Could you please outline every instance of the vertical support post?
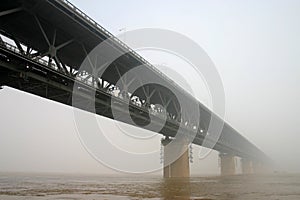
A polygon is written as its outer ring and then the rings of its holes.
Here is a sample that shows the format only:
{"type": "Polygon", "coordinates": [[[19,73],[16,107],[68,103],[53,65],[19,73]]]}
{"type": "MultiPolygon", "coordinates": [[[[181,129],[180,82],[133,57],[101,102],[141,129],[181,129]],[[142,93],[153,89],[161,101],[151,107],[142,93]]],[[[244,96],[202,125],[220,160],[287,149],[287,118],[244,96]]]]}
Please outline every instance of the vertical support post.
{"type": "Polygon", "coordinates": [[[241,159],[242,173],[245,174],[253,174],[253,170],[252,161],[248,159],[244,158],[241,159]]]}
{"type": "Polygon", "coordinates": [[[23,49],[19,41],[14,37],[11,39],[13,39],[15,43],[21,54],[25,55],[25,51],[23,49]]]}
{"type": "Polygon", "coordinates": [[[253,173],[258,174],[266,174],[270,172],[272,171],[270,169],[269,170],[267,166],[262,163],[257,161],[253,161],[253,173]]]}
{"type": "Polygon", "coordinates": [[[234,175],[235,175],[235,159],[234,155],[226,153],[221,153],[219,154],[220,158],[221,175],[221,176],[234,175]]]}
{"type": "Polygon", "coordinates": [[[171,160],[172,154],[173,156],[174,151],[168,144],[173,140],[168,137],[167,137],[161,141],[163,146],[164,146],[164,162],[163,177],[166,178],[187,178],[190,176],[189,157],[189,150],[188,146],[178,146],[178,148],[185,149],[183,153],[174,161],[171,160]]]}
{"type": "Polygon", "coordinates": [[[253,161],[253,170],[255,174],[260,174],[261,172],[261,167],[259,162],[255,161],[253,161]]]}

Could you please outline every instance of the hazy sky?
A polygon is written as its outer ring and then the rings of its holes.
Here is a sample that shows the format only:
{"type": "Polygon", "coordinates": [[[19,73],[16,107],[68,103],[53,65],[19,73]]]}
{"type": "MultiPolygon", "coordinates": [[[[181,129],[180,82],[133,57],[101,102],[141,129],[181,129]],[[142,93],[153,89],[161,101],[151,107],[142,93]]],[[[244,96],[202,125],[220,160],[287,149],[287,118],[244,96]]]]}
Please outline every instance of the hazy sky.
{"type": "MultiPolygon", "coordinates": [[[[299,171],[300,167],[299,153],[300,149],[300,108],[298,104],[300,100],[300,62],[299,58],[300,46],[300,1],[295,0],[281,1],[220,1],[170,1],[138,1],[134,0],[118,1],[72,0],[74,4],[114,34],[119,34],[120,29],[132,30],[140,28],[162,28],[172,30],[183,34],[195,41],[206,51],[215,64],[222,78],[226,97],[226,120],[243,135],[274,159],[282,170],[299,171]]],[[[73,113],[71,108],[11,89],[0,90],[0,118],[1,122],[0,131],[0,171],[36,171],[59,172],[108,173],[114,172],[96,162],[84,149],[77,136],[74,124],[73,113]]],[[[204,160],[194,159],[192,166],[192,174],[218,173],[217,153],[214,152],[204,160]]],[[[160,56],[154,56],[151,61],[161,64],[173,64],[171,58],[159,60],[160,56]]],[[[202,100],[209,105],[209,101],[204,95],[202,100]]],[[[159,148],[159,141],[152,147],[159,148]]]]}

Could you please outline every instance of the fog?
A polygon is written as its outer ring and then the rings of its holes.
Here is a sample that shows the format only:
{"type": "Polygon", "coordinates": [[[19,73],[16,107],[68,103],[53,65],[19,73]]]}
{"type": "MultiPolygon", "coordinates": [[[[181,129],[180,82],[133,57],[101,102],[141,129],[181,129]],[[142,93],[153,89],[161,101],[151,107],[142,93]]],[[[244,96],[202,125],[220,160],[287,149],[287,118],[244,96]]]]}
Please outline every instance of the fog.
{"type": "MultiPolygon", "coordinates": [[[[300,46],[300,1],[294,1],[194,1],[135,1],[131,0],[123,1],[92,1],[72,0],[74,4],[114,34],[118,34],[125,30],[132,30],[140,28],[162,28],[175,31],[187,36],[196,42],[204,49],[215,64],[222,79],[225,91],[226,103],[226,113],[225,120],[274,160],[276,165],[275,169],[281,171],[300,172],[300,161],[299,157],[300,147],[300,105],[300,62],[299,58],[300,46]]],[[[0,91],[0,171],[87,173],[110,174],[118,173],[95,160],[84,148],[76,132],[73,109],[69,107],[6,87],[0,91]]],[[[213,151],[204,159],[198,159],[196,155],[191,166],[193,174],[219,174],[218,159],[218,153],[213,151]]],[[[157,53],[139,52],[153,63],[174,66],[174,70],[183,76],[185,70],[174,57],[157,53]]],[[[210,106],[208,91],[203,91],[203,95],[198,97],[204,104],[210,106]]],[[[156,141],[151,141],[150,148],[160,150],[159,135],[156,141]]],[[[98,117],[98,119],[110,127],[112,121],[98,117]]],[[[199,147],[194,146],[194,154],[198,155],[199,147]]],[[[194,81],[194,87],[204,82],[200,79],[198,83],[194,81]]],[[[152,162],[160,162],[158,158],[152,162]]],[[[122,38],[126,43],[126,37],[122,38]]]]}

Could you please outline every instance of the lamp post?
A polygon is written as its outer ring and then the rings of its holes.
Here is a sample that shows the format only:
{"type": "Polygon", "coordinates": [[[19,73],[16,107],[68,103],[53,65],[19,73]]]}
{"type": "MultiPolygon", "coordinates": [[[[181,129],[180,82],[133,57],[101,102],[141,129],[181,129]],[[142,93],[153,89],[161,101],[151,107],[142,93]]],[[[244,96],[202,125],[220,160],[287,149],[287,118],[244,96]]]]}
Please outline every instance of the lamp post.
{"type": "Polygon", "coordinates": [[[125,43],[126,41],[126,33],[127,29],[128,28],[124,27],[120,29],[119,28],[119,32],[123,32],[124,34],[123,42],[125,43]]]}

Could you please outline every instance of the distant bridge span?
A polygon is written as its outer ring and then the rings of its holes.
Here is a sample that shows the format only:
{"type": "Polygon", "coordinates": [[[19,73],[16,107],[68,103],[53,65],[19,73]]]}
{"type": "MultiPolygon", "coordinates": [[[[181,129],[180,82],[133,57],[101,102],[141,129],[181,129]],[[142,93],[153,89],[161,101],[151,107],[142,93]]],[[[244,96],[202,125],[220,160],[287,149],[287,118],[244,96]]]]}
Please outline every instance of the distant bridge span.
{"type": "MultiPolygon", "coordinates": [[[[107,117],[112,118],[111,103],[116,103],[122,111],[125,100],[114,95],[114,90],[118,89],[124,98],[138,97],[138,103],[131,99],[130,108],[131,116],[138,125],[148,124],[150,112],[150,105],[159,104],[165,107],[167,114],[167,121],[160,133],[166,136],[174,137],[180,123],[187,121],[186,131],[196,127],[191,127],[192,121],[189,116],[183,115],[180,111],[178,103],[169,88],[177,91],[189,101],[196,103],[199,107],[201,118],[193,144],[203,145],[211,119],[222,121],[220,118],[182,89],[173,81],[157,70],[152,65],[73,5],[66,0],[2,0],[0,7],[0,85],[8,86],[55,101],[72,106],[72,96],[74,81],[79,82],[84,101],[84,91],[95,91],[96,95],[95,109],[97,114],[107,117]],[[120,57],[111,64],[100,77],[95,76],[90,70],[78,71],[81,64],[88,54],[100,43],[108,38],[112,38],[111,51],[128,52],[120,57]],[[127,72],[138,65],[145,65],[145,74],[149,73],[163,82],[165,87],[157,85],[148,85],[144,88],[136,91],[128,91],[128,88],[117,88],[115,83],[127,72]],[[8,37],[14,43],[5,41],[8,37]]],[[[213,149],[222,153],[238,156],[244,159],[261,162],[270,160],[265,154],[228,124],[225,123],[220,137],[213,149]]],[[[84,110],[91,111],[88,106],[78,107],[84,110]]],[[[128,82],[132,81],[135,77],[126,77],[128,82]]],[[[129,123],[121,118],[119,120],[129,123]]]]}

